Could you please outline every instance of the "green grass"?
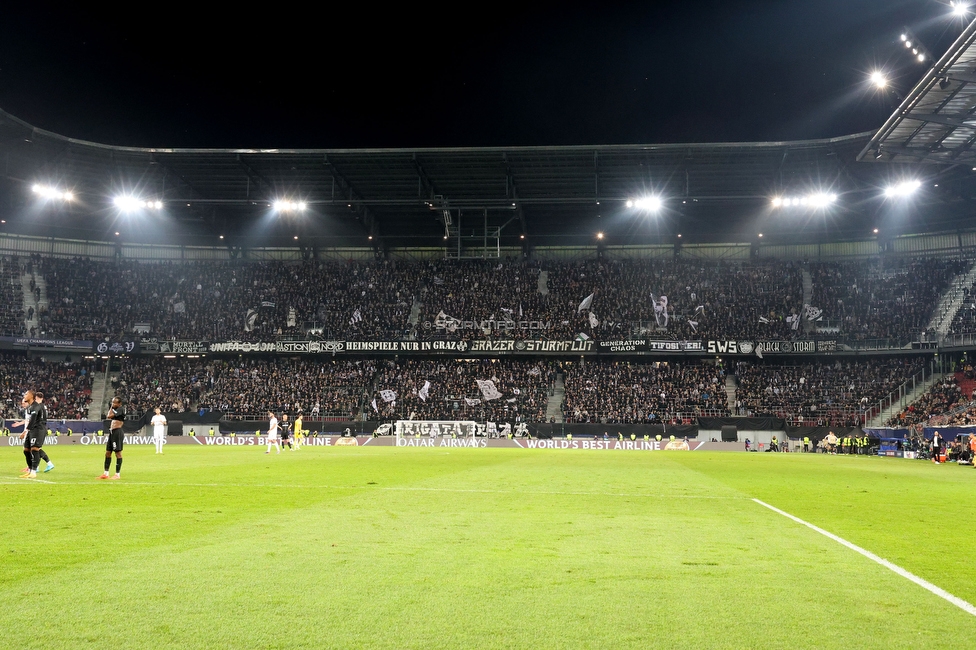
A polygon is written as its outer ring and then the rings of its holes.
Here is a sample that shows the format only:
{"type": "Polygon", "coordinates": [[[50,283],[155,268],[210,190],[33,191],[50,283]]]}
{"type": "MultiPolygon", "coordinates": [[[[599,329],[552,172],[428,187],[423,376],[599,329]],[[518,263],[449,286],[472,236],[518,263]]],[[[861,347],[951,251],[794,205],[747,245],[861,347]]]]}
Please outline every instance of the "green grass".
{"type": "Polygon", "coordinates": [[[976,618],[828,538],[755,504],[755,497],[820,526],[913,572],[963,599],[976,603],[972,510],[976,494],[976,470],[907,460],[770,454],[587,452],[497,449],[310,448],[266,457],[258,448],[207,448],[171,445],[161,457],[150,447],[128,447],[122,482],[97,481],[102,453],[99,448],[51,447],[57,469],[33,483],[14,478],[22,460],[19,449],[9,449],[0,489],[0,603],[0,647],[37,648],[299,648],[582,647],[605,648],[837,648],[970,647],[976,637],[976,618]]]}

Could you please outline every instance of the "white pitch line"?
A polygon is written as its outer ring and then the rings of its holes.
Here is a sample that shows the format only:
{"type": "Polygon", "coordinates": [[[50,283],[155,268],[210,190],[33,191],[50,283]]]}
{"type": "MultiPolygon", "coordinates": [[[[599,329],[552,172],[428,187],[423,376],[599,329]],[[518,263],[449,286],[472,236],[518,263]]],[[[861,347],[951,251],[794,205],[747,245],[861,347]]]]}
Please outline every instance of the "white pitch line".
{"type": "Polygon", "coordinates": [[[51,484],[57,484],[57,482],[44,480],[36,478],[31,479],[25,478],[11,481],[5,480],[0,481],[0,484],[9,485],[24,484],[32,482],[36,483],[51,484]]]}
{"type": "Polygon", "coordinates": [[[951,594],[937,586],[855,544],[775,507],[753,497],[752,501],[813,530],[851,549],[897,574],[913,582],[932,593],[972,615],[976,616],[976,606],[951,594]]]}

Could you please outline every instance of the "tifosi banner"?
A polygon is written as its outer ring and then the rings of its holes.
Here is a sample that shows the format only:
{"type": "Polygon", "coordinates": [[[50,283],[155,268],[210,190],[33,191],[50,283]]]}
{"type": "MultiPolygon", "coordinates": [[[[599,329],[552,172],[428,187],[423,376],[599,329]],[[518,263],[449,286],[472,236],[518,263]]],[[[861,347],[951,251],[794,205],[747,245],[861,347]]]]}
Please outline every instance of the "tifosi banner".
{"type": "Polygon", "coordinates": [[[702,352],[705,348],[702,341],[684,341],[662,340],[634,339],[628,340],[600,341],[596,343],[600,353],[629,352],[702,352]]]}

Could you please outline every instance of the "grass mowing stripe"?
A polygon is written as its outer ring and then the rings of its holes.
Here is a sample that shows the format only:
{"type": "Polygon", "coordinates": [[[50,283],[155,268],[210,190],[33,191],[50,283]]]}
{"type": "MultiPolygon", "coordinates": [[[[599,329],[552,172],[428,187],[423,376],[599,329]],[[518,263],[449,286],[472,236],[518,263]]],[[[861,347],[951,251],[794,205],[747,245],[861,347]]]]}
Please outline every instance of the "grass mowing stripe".
{"type": "MultiPolygon", "coordinates": [[[[181,487],[202,487],[221,488],[234,487],[274,489],[376,490],[397,491],[498,494],[505,495],[582,496],[624,497],[631,498],[650,498],[728,500],[744,500],[749,498],[741,496],[691,495],[602,492],[560,491],[534,491],[448,488],[426,487],[384,487],[356,485],[343,486],[339,485],[262,484],[248,483],[201,483],[167,482],[121,481],[114,485],[181,487]]],[[[34,482],[65,485],[96,485],[96,481],[45,481],[33,478],[34,482]]],[[[0,481],[0,485],[22,485],[30,482],[26,479],[22,481],[0,481]]]]}
{"type": "Polygon", "coordinates": [[[913,582],[970,614],[976,617],[976,606],[951,594],[937,586],[855,544],[775,507],[758,499],[753,498],[752,501],[815,531],[851,549],[897,574],[913,582]]]}

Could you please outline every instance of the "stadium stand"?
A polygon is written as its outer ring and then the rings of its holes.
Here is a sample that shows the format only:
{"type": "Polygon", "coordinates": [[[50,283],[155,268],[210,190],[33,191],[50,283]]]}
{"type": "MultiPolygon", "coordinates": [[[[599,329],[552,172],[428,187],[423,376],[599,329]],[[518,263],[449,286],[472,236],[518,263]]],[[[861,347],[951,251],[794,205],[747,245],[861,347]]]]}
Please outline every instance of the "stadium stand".
{"type": "Polygon", "coordinates": [[[450,419],[501,422],[544,422],[547,403],[554,377],[554,366],[551,362],[520,360],[498,359],[494,360],[413,360],[380,362],[373,397],[380,419],[450,419]],[[476,380],[491,380],[501,396],[491,400],[480,390],[476,380]],[[384,401],[383,390],[391,390],[397,394],[394,400],[384,401]],[[422,399],[419,394],[427,381],[431,382],[426,399],[422,399]]]}
{"type": "Polygon", "coordinates": [[[786,419],[789,424],[797,426],[855,426],[864,423],[865,413],[869,407],[892,392],[904,379],[922,368],[923,362],[909,358],[888,358],[828,363],[807,363],[799,365],[741,362],[736,367],[737,388],[736,393],[738,415],[773,415],[786,419]]]}
{"type": "Polygon", "coordinates": [[[22,418],[23,412],[20,406],[22,395],[28,388],[43,391],[49,419],[82,419],[87,416],[92,384],[92,366],[88,363],[44,362],[38,359],[25,359],[24,354],[10,353],[0,353],[0,393],[3,397],[3,406],[6,417],[13,419],[22,418]]]}
{"type": "Polygon", "coordinates": [[[20,266],[16,258],[0,258],[0,332],[9,336],[21,336],[25,334],[25,327],[23,307],[23,290],[21,284],[20,266]]]}
{"type": "Polygon", "coordinates": [[[231,419],[252,418],[263,419],[268,411],[298,413],[314,417],[330,416],[347,418],[359,411],[368,386],[376,373],[374,361],[311,361],[286,359],[169,359],[145,357],[124,358],[122,368],[115,377],[113,385],[126,399],[137,417],[159,406],[165,411],[178,412],[205,410],[219,410],[231,419]]]}
{"type": "Polygon", "coordinates": [[[810,264],[813,283],[813,304],[824,311],[824,317],[837,322],[843,337],[856,340],[873,339],[890,339],[902,343],[911,340],[912,336],[925,328],[942,292],[947,288],[954,277],[968,268],[968,264],[963,260],[928,258],[902,258],[836,262],[816,262],[810,264]]]}
{"type": "MultiPolygon", "coordinates": [[[[894,417],[890,418],[886,425],[894,427],[904,427],[927,423],[931,418],[950,414],[958,404],[968,404],[969,396],[964,396],[959,384],[954,376],[945,376],[918,399],[894,417]]],[[[954,416],[943,423],[956,419],[954,416]]]]}
{"type": "Polygon", "coordinates": [[[43,258],[42,267],[49,293],[49,308],[41,317],[42,328],[50,335],[87,339],[116,338],[127,335],[131,336],[137,323],[149,324],[153,336],[181,339],[225,339],[267,341],[298,331],[306,322],[327,337],[355,340],[374,338],[399,338],[403,335],[412,298],[409,288],[414,271],[389,262],[371,264],[317,263],[294,264],[276,263],[231,263],[149,264],[134,262],[108,262],[79,259],[43,258]],[[293,307],[297,319],[288,318],[293,307]],[[250,309],[255,317],[247,323],[250,309]]]}
{"type": "MultiPolygon", "coordinates": [[[[47,286],[49,308],[41,314],[41,329],[48,335],[86,339],[130,337],[138,323],[148,324],[154,337],[183,339],[266,341],[311,330],[329,340],[374,340],[484,337],[482,327],[451,329],[436,326],[439,320],[543,323],[546,329],[489,328],[492,337],[572,338],[582,332],[597,339],[650,335],[682,339],[790,339],[811,334],[790,326],[786,317],[804,312],[802,269],[800,263],[775,261],[750,262],[593,260],[568,262],[513,261],[499,262],[278,262],[154,264],[42,257],[38,262],[47,286]],[[423,305],[416,324],[409,322],[415,298],[423,305]],[[580,311],[579,304],[592,293],[592,304],[580,311]],[[540,274],[546,273],[545,291],[540,293],[540,274]]],[[[941,292],[965,263],[953,260],[892,259],[867,261],[810,263],[814,305],[823,311],[823,318],[838,325],[841,339],[885,338],[906,342],[924,327],[941,292]]]]}
{"type": "Polygon", "coordinates": [[[729,416],[725,386],[725,373],[721,366],[712,363],[690,362],[657,362],[643,363],[616,361],[595,361],[582,364],[567,364],[565,379],[566,395],[563,409],[565,421],[569,423],[591,422],[612,424],[687,423],[698,415],[729,416]]]}

